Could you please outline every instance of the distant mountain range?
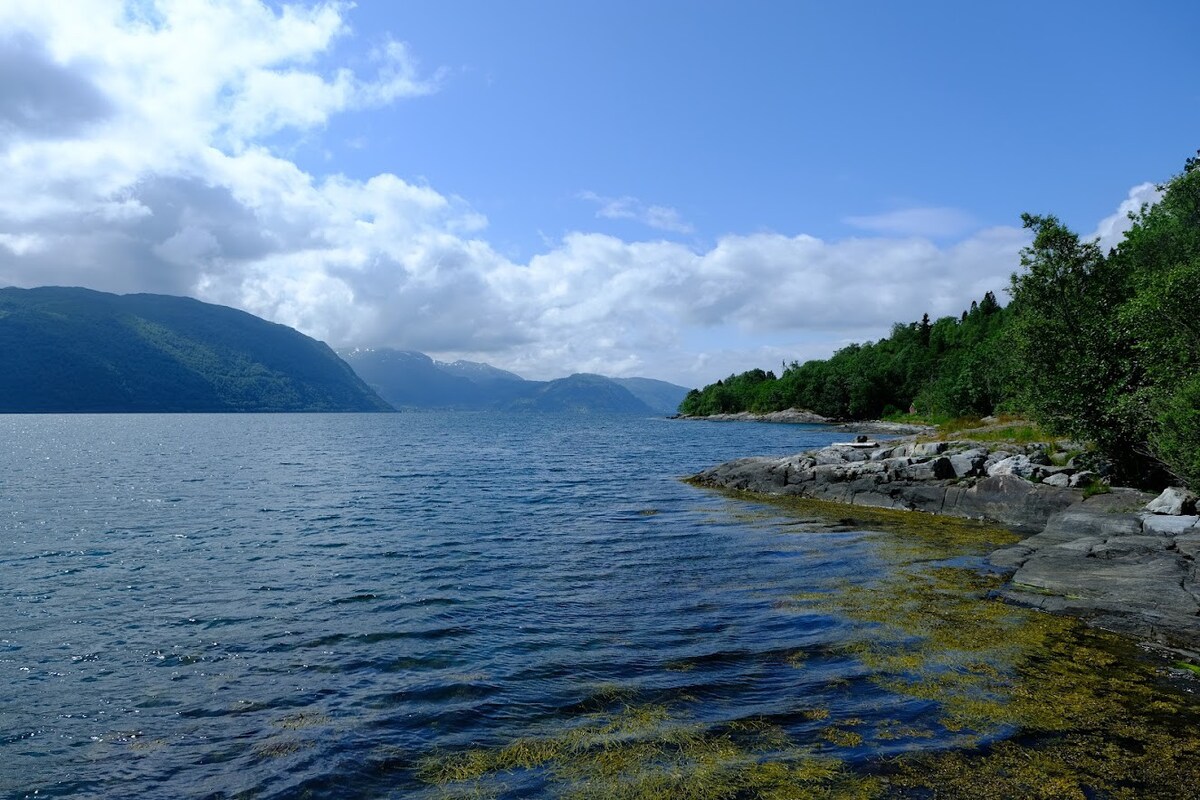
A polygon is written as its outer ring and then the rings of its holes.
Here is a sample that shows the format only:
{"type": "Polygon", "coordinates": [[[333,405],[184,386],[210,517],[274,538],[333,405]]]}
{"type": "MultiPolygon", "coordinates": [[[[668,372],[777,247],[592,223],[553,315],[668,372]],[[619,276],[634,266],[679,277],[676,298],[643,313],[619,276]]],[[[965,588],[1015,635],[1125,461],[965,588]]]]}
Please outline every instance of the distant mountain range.
{"type": "Polygon", "coordinates": [[[197,412],[378,411],[391,409],[327,345],[291,329],[234,309],[180,297],[144,294],[116,295],[79,288],[45,287],[33,289],[0,288],[0,412],[197,412]]]}
{"type": "Polygon", "coordinates": [[[614,378],[582,373],[551,381],[528,381],[515,374],[484,363],[466,361],[440,362],[421,352],[381,348],[343,350],[338,352],[380,396],[398,408],[453,409],[485,409],[519,411],[557,411],[658,414],[674,414],[687,392],[687,388],[648,378],[614,378]]]}
{"type": "Polygon", "coordinates": [[[615,379],[581,373],[553,381],[530,381],[490,365],[466,361],[439,363],[423,353],[385,349],[343,351],[342,358],[322,342],[239,310],[182,297],[145,294],[117,295],[80,288],[58,287],[20,289],[0,288],[0,413],[113,412],[236,412],[384,411],[419,408],[674,414],[688,389],[645,378],[615,379]]]}

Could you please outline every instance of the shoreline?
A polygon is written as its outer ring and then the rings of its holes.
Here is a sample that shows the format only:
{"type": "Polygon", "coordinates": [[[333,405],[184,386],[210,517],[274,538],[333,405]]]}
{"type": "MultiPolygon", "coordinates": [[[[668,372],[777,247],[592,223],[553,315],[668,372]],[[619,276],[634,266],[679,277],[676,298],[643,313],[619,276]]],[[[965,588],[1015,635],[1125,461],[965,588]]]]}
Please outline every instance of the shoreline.
{"type": "Polygon", "coordinates": [[[708,469],[686,479],[694,485],[751,494],[764,498],[804,498],[862,507],[924,513],[989,522],[1009,529],[1021,537],[1019,542],[992,552],[986,561],[1007,577],[997,594],[1006,601],[1078,618],[1093,626],[1128,636],[1152,647],[1200,661],[1200,585],[1196,560],[1200,557],[1200,521],[1193,499],[1167,504],[1161,496],[1126,488],[1095,489],[1094,474],[1078,467],[1052,465],[1046,445],[997,444],[962,440],[954,442],[885,442],[871,448],[833,445],[791,456],[740,458],[708,469]]]}
{"type": "Polygon", "coordinates": [[[701,416],[680,414],[674,415],[672,419],[693,421],[734,422],[750,422],[784,424],[810,424],[827,426],[831,429],[839,432],[881,434],[900,436],[925,434],[937,430],[934,426],[876,420],[849,422],[826,417],[807,410],[793,408],[781,411],[757,413],[745,411],[741,412],[701,416]]]}

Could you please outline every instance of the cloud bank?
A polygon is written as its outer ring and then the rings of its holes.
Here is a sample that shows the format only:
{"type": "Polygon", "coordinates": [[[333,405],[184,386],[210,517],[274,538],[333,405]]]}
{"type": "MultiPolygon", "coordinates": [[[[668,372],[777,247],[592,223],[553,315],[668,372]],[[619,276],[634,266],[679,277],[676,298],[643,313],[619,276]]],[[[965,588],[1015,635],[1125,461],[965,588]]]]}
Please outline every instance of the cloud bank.
{"type": "MultiPolygon", "coordinates": [[[[1005,287],[1026,235],[1014,226],[976,230],[948,245],[928,239],[950,227],[966,235],[970,219],[942,208],[854,219],[856,225],[886,235],[833,241],[767,232],[723,235],[700,247],[669,241],[628,241],[588,231],[573,232],[522,264],[502,256],[486,240],[487,221],[464,200],[385,172],[365,180],[305,172],[274,143],[278,134],[318,135],[333,114],[412,100],[441,90],[446,74],[422,71],[405,43],[389,40],[371,50],[365,75],[331,62],[336,42],[352,37],[346,4],[271,7],[257,0],[181,0],[134,4],[97,0],[61,4],[18,0],[0,7],[0,70],[6,75],[0,101],[0,285],[81,285],[108,291],[182,294],[231,305],[291,326],[336,345],[395,346],[489,361],[536,378],[583,370],[657,376],[698,386],[734,370],[821,354],[851,338],[881,335],[893,321],[957,313],[974,298],[1005,287]],[[712,347],[717,339],[739,342],[737,347],[712,347]]],[[[635,219],[667,233],[690,234],[693,228],[672,209],[588,193],[603,217],[635,219]]],[[[1121,226],[1117,218],[1101,225],[1105,237],[1121,226]]]]}

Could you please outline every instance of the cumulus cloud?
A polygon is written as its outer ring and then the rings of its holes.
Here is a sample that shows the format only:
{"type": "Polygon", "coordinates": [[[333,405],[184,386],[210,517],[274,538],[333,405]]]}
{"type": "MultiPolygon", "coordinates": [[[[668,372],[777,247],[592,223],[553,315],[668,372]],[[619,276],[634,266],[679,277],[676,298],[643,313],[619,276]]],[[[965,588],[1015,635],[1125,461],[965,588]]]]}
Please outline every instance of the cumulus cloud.
{"type": "Polygon", "coordinates": [[[1157,202],[1163,194],[1155,184],[1146,182],[1133,187],[1126,198],[1120,205],[1115,213],[1105,218],[1100,222],[1090,238],[1098,239],[1103,252],[1107,253],[1110,248],[1114,247],[1121,241],[1131,225],[1130,215],[1140,211],[1143,206],[1157,202]]]}
{"type": "MultiPolygon", "coordinates": [[[[859,218],[863,229],[886,234],[834,241],[768,232],[723,235],[704,248],[668,241],[628,241],[594,232],[574,231],[522,264],[500,254],[486,240],[487,221],[463,199],[385,172],[365,180],[306,172],[271,144],[281,130],[318,133],[332,114],[419,97],[439,89],[440,72],[422,73],[406,45],[389,40],[374,49],[364,77],[330,61],[335,41],[352,35],[345,4],[270,6],[258,0],[206,0],[129,4],[108,0],[81,0],[68,4],[12,0],[0,8],[0,64],[27,78],[33,88],[5,85],[0,95],[0,285],[80,284],[103,290],[185,294],[242,308],[338,345],[393,346],[496,363],[530,377],[550,377],[582,370],[621,375],[643,374],[698,385],[737,370],[828,354],[835,346],[885,334],[893,321],[956,313],[985,292],[1005,286],[1027,234],[1012,227],[985,229],[949,244],[933,242],[956,217],[937,211],[899,219],[859,218]]],[[[688,234],[692,228],[672,209],[589,194],[602,216],[637,220],[661,230],[688,234]]]]}
{"type": "Polygon", "coordinates": [[[669,207],[646,204],[634,197],[624,196],[616,198],[602,196],[590,191],[580,192],[580,198],[600,205],[595,215],[599,218],[633,220],[658,230],[686,234],[694,232],[693,226],[686,222],[677,210],[669,207]]]}

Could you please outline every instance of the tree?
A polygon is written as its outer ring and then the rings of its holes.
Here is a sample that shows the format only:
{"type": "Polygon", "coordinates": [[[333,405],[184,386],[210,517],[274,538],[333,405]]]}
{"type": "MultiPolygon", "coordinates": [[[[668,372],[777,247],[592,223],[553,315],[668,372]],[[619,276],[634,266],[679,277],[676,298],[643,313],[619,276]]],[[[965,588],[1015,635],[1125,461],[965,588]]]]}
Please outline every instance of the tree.
{"type": "Polygon", "coordinates": [[[1123,270],[1104,258],[1097,241],[1084,242],[1055,217],[1024,214],[1023,223],[1035,233],[1033,243],[1022,251],[1021,262],[1026,272],[1012,275],[1011,286],[1013,317],[1010,336],[1016,354],[1015,373],[1024,407],[1043,425],[1053,432],[1095,441],[1128,477],[1145,472],[1146,436],[1124,398],[1130,388],[1140,384],[1140,375],[1133,359],[1131,341],[1121,328],[1112,324],[1112,314],[1130,294],[1123,270]]]}

